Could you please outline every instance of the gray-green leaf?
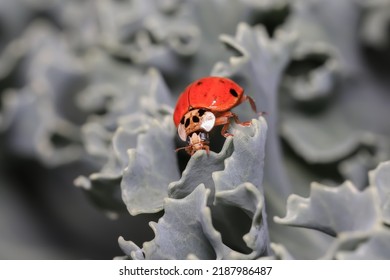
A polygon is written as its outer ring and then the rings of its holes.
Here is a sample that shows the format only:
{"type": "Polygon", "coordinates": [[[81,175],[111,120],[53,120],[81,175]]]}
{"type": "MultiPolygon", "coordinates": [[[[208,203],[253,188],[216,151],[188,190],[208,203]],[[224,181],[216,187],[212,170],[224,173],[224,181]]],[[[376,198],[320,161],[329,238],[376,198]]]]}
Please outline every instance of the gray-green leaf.
{"type": "Polygon", "coordinates": [[[376,193],[373,188],[368,188],[363,191],[359,191],[352,183],[348,181],[338,187],[330,187],[316,183],[312,183],[310,198],[305,198],[295,195],[291,195],[287,202],[287,215],[283,218],[275,217],[275,222],[288,225],[309,228],[318,230],[333,236],[335,236],[342,232],[351,231],[369,231],[380,223],[380,211],[377,202],[376,193]]]}

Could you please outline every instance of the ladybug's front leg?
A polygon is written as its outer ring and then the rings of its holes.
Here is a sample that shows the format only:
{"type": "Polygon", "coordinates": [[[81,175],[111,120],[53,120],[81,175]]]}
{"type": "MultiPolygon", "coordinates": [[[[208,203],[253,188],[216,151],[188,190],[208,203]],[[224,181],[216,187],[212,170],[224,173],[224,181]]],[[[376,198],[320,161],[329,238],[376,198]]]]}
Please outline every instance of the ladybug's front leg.
{"type": "Polygon", "coordinates": [[[235,122],[236,123],[244,126],[248,126],[252,123],[249,121],[241,122],[236,114],[230,111],[227,111],[218,116],[215,121],[215,126],[223,125],[222,130],[221,128],[221,133],[224,137],[233,136],[233,134],[227,132],[228,129],[230,125],[230,119],[233,118],[235,122]]]}
{"type": "Polygon", "coordinates": [[[239,102],[240,103],[244,102],[245,101],[249,101],[251,107],[254,112],[256,113],[258,112],[257,109],[255,102],[251,97],[244,94],[239,102]]]}
{"type": "MultiPolygon", "coordinates": [[[[249,96],[243,94],[239,101],[238,102],[236,106],[239,104],[244,103],[242,102],[248,101],[253,111],[259,116],[267,115],[267,113],[265,112],[258,112],[257,109],[255,101],[249,96]]],[[[237,121],[236,122],[237,124],[237,121]]]]}
{"type": "Polygon", "coordinates": [[[228,129],[230,124],[230,120],[233,116],[235,114],[229,111],[221,114],[220,116],[216,117],[214,126],[218,126],[223,125],[222,130],[221,128],[221,133],[224,137],[233,136],[232,134],[228,133],[227,132],[228,129]]]}

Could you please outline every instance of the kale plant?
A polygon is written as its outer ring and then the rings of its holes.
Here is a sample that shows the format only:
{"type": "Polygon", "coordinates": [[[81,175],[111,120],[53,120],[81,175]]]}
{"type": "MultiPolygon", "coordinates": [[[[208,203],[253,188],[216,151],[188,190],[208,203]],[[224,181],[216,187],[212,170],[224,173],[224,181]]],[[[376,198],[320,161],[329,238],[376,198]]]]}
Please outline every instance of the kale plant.
{"type": "Polygon", "coordinates": [[[105,258],[132,259],[390,259],[390,98],[389,94],[390,0],[276,0],[253,0],[222,1],[214,0],[124,0],[0,0],[0,194],[0,258],[105,258]],[[245,102],[232,110],[242,119],[250,121],[249,127],[232,123],[228,132],[234,135],[224,138],[216,127],[211,133],[211,152],[199,151],[190,157],[184,152],[174,150],[185,145],[179,138],[172,117],[178,96],[191,81],[204,76],[226,76],[242,86],[264,114],[257,116],[245,102]]]}

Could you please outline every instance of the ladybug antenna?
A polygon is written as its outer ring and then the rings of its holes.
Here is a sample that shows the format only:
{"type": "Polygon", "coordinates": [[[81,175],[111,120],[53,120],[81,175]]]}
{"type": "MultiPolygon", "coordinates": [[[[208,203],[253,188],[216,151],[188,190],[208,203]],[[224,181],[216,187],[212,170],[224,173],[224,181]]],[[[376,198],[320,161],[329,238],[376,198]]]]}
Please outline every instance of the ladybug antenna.
{"type": "Polygon", "coordinates": [[[181,147],[176,149],[175,148],[175,152],[177,152],[181,150],[188,148],[186,147],[181,147]]]}

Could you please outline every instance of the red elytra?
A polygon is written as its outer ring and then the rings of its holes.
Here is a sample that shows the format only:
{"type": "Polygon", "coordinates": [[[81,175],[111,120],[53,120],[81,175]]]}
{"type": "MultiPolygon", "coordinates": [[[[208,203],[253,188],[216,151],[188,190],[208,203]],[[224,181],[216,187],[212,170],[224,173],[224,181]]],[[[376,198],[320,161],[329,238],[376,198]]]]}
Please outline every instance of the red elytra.
{"type": "Polygon", "coordinates": [[[238,84],[229,79],[221,77],[204,77],[190,84],[183,92],[180,96],[177,102],[174,114],[174,122],[177,127],[181,119],[189,110],[197,108],[206,108],[214,112],[224,112],[238,105],[238,102],[243,95],[244,91],[238,84]]]}
{"type": "Polygon", "coordinates": [[[256,105],[252,98],[244,94],[244,89],[230,79],[222,77],[205,77],[195,81],[188,86],[179,97],[174,112],[173,119],[178,131],[180,137],[183,141],[188,140],[188,146],[184,148],[191,155],[197,151],[203,149],[209,151],[208,133],[214,126],[225,125],[220,132],[226,137],[232,135],[226,132],[229,126],[231,117],[237,123],[247,126],[251,122],[240,122],[237,116],[229,110],[248,100],[253,110],[257,113],[256,105]]]}

